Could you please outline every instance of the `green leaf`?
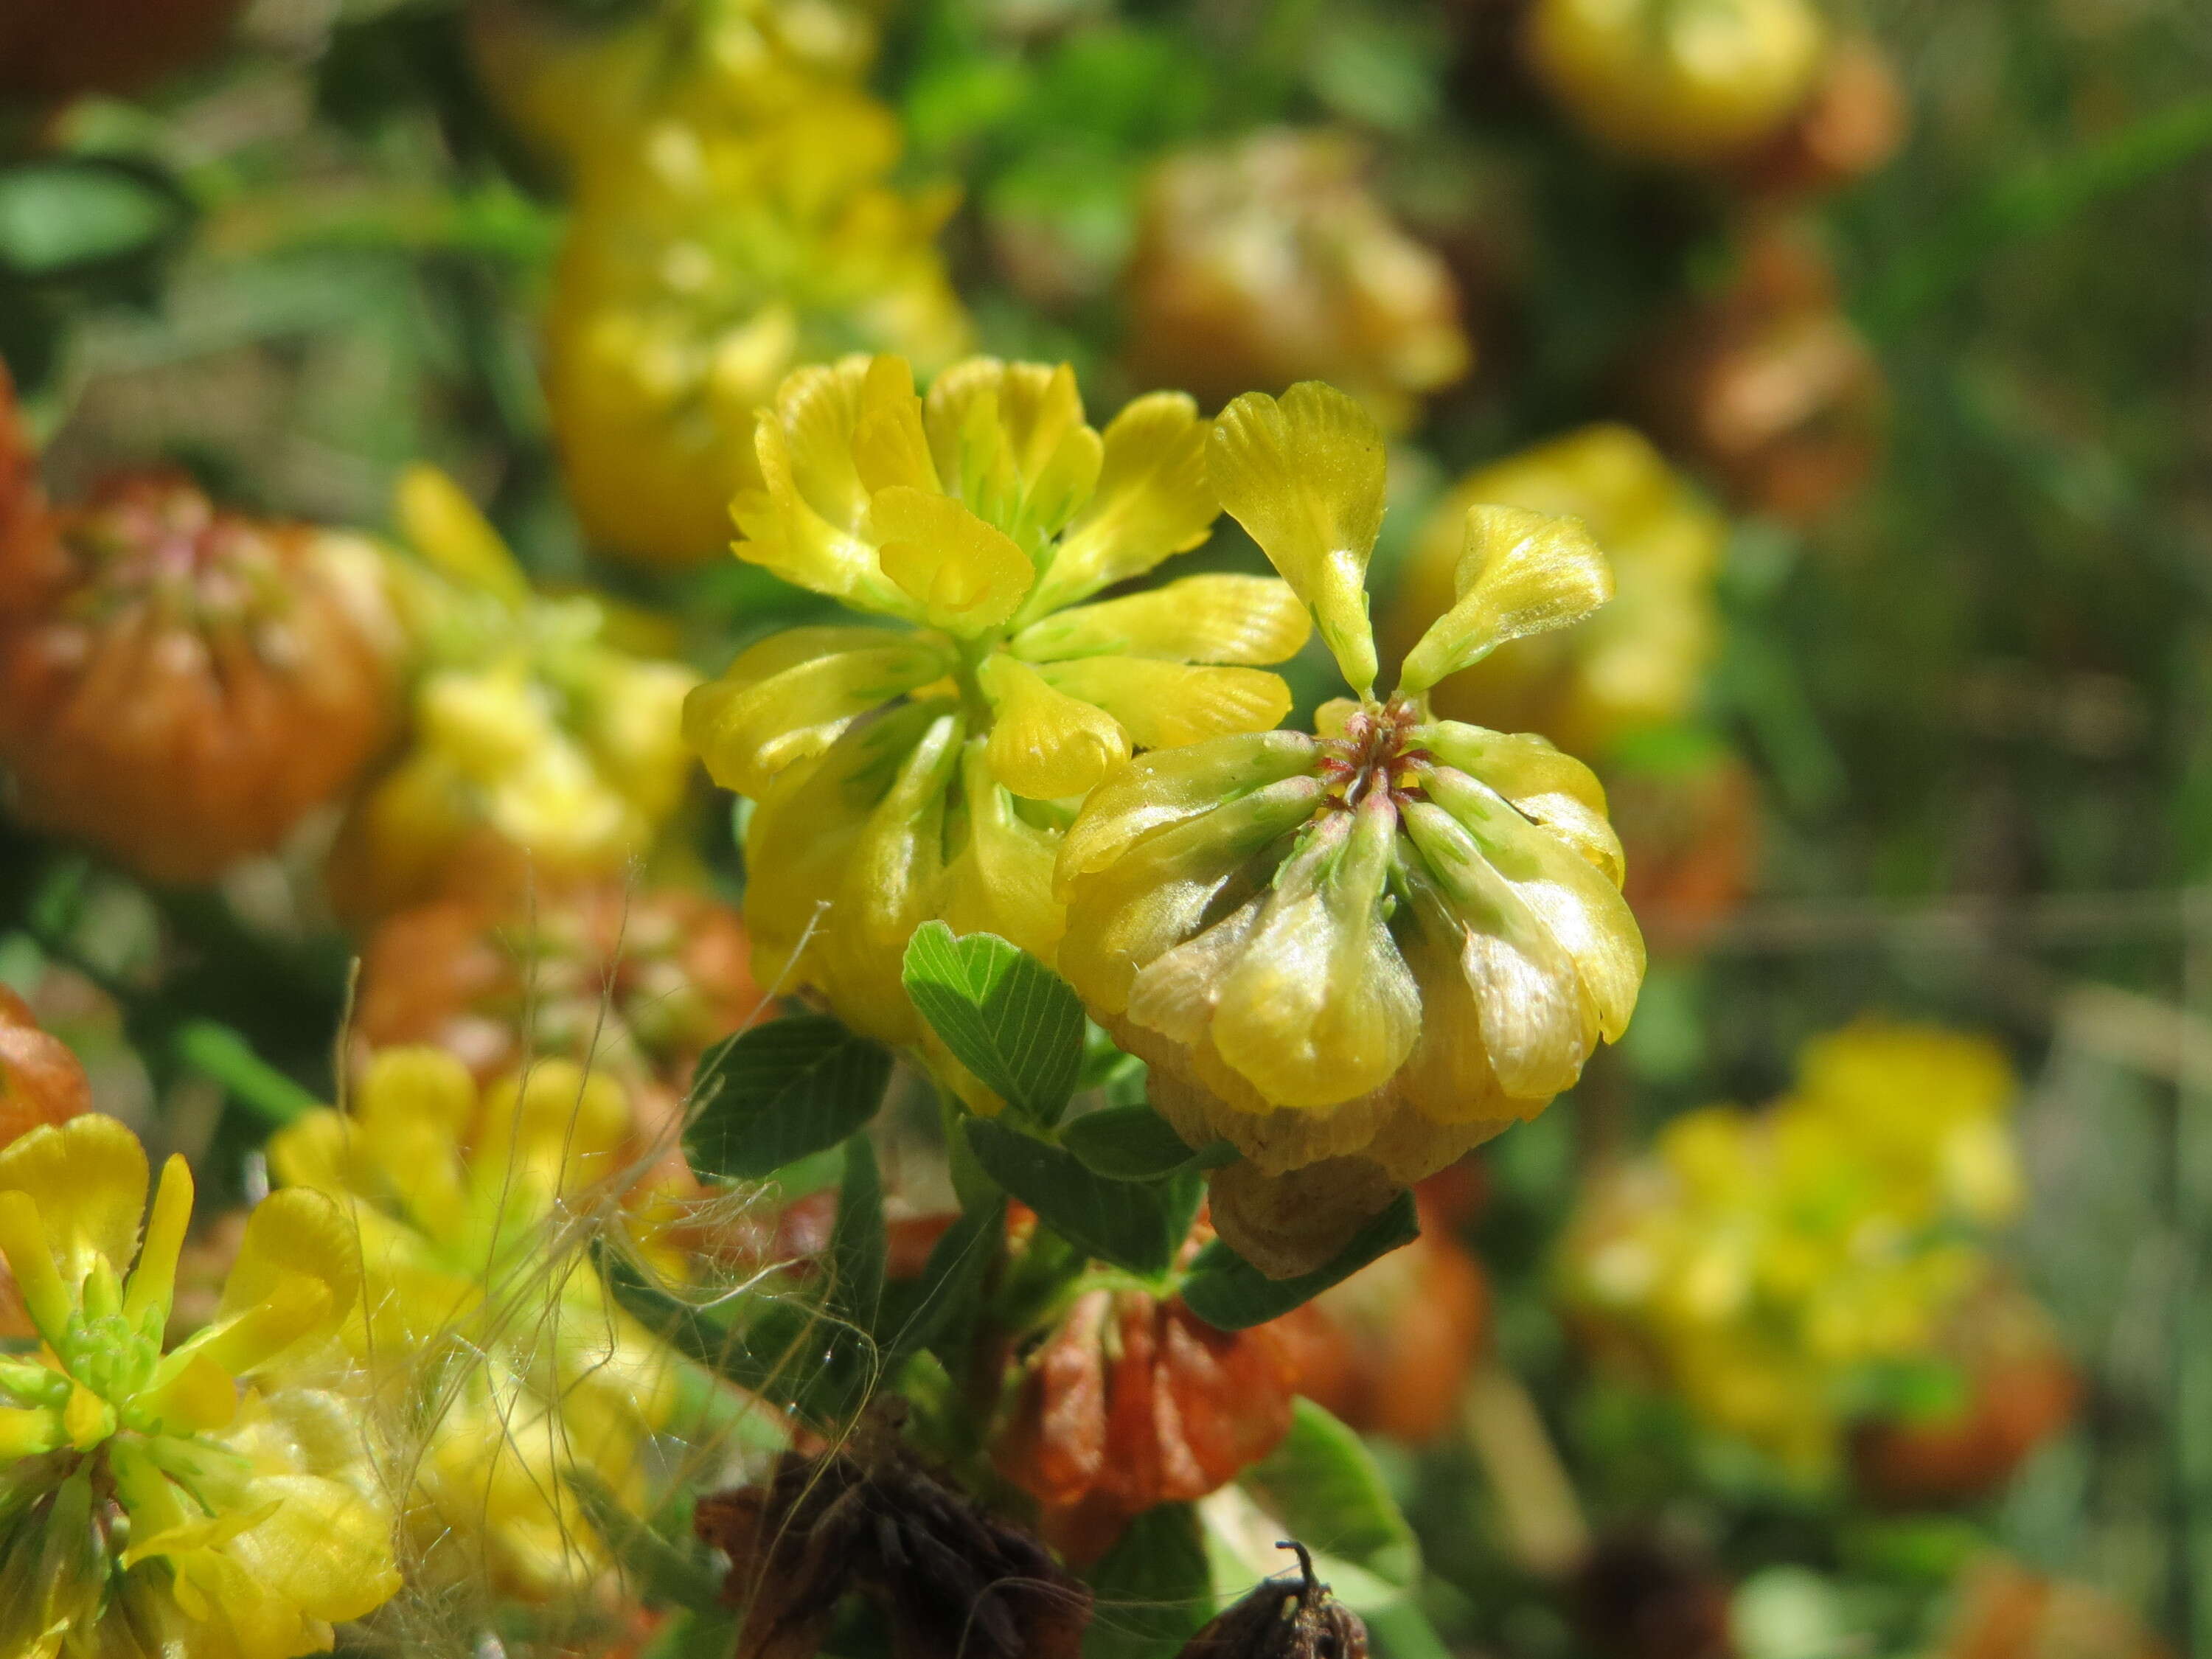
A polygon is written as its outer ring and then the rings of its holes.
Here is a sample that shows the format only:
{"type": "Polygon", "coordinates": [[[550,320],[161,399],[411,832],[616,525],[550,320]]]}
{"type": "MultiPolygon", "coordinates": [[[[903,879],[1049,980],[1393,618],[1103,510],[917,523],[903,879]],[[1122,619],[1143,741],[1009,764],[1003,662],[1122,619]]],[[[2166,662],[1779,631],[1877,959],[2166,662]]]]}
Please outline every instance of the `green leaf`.
{"type": "Polygon", "coordinates": [[[949,1371],[963,1359],[966,1338],[981,1300],[989,1272],[1005,1237],[1006,1206],[1001,1198],[968,1211],[933,1246],[922,1273],[906,1297],[895,1320],[886,1322],[893,1360],[925,1349],[936,1353],[949,1371]]]}
{"type": "Polygon", "coordinates": [[[1083,1059],[1085,1019],[1073,989],[1039,960],[997,936],[981,933],[957,939],[945,922],[932,921],[916,930],[905,954],[903,984],[915,1006],[956,1057],[992,1091],[1033,1121],[1048,1125],[1056,1119],[1075,1089],[1083,1059]]]}
{"type": "Polygon", "coordinates": [[[1399,1602],[1416,1585],[1420,1571],[1419,1545],[1360,1437],[1319,1406],[1302,1397],[1294,1401],[1291,1430],[1267,1458],[1247,1470],[1235,1486],[1206,1500],[1204,1510],[1215,1561],[1217,1591],[1241,1595],[1252,1578],[1280,1570],[1274,1540],[1296,1538],[1313,1553],[1317,1574],[1356,1611],[1386,1608],[1399,1602]]]}
{"type": "Polygon", "coordinates": [[[1156,1181],[1185,1170],[1217,1168],[1234,1161],[1238,1155],[1233,1145],[1218,1139],[1195,1152],[1148,1105],[1105,1108],[1079,1118],[1062,1131],[1062,1143],[1090,1171],[1120,1182],[1156,1181]]]}
{"type": "Polygon", "coordinates": [[[565,1468],[562,1474],[594,1528],[646,1607],[712,1610],[718,1607],[724,1572],[717,1566],[713,1553],[686,1538],[680,1542],[664,1534],[626,1508],[619,1497],[592,1472],[577,1464],[565,1468]]]}
{"type": "Polygon", "coordinates": [[[694,1116],[684,1139],[694,1167],[705,1176],[724,1178],[762,1179],[786,1164],[844,1142],[871,1120],[880,1104],[892,1066],[889,1051],[826,1016],[799,1015],[772,1021],[738,1034],[711,1048],[698,1066],[692,1097],[694,1116]]]}
{"type": "Polygon", "coordinates": [[[189,205],[179,191],[150,168],[101,158],[77,157],[41,160],[0,171],[0,264],[26,277],[49,276],[146,252],[181,229],[189,215],[189,205]]]}
{"type": "Polygon", "coordinates": [[[1412,1241],[1419,1235],[1419,1223],[1412,1194],[1402,1191],[1391,1206],[1361,1229],[1337,1255],[1318,1270],[1295,1279],[1279,1280],[1269,1279],[1217,1238],[1200,1253],[1181,1289],[1185,1302],[1199,1316],[1222,1330],[1243,1329],[1281,1316],[1382,1255],[1412,1241]]]}
{"type": "Polygon", "coordinates": [[[1160,1504],[1138,1516],[1087,1577],[1096,1595],[1096,1613],[1083,1638],[1083,1659],[1174,1659],[1188,1638],[1212,1615],[1213,1595],[1205,1542],[1195,1510],[1188,1504],[1160,1504]]]}
{"type": "Polygon", "coordinates": [[[1170,1267],[1194,1210],[1200,1183],[1194,1173],[1158,1185],[1110,1180],[1091,1172],[1066,1150],[988,1119],[966,1120],[963,1131],[979,1164],[1005,1190],[1033,1209],[1046,1224],[1086,1253],[1140,1274],[1158,1275],[1170,1267]]]}
{"type": "Polygon", "coordinates": [[[881,1182],[872,1145],[865,1133],[857,1133],[845,1143],[844,1173],[828,1247],[831,1279],[826,1298],[827,1311],[866,1333],[876,1332],[886,1269],[886,1241],[881,1182]]]}

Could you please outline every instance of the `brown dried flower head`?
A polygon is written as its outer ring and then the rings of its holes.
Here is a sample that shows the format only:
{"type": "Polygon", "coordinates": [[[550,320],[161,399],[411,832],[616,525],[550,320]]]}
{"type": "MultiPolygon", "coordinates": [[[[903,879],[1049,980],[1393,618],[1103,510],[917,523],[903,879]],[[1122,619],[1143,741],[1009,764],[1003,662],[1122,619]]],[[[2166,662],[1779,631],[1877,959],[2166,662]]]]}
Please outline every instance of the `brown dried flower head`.
{"type": "Polygon", "coordinates": [[[1296,1551],[1301,1571],[1297,1582],[1270,1577],[1198,1632],[1184,1647],[1178,1659],[1365,1659],[1368,1648],[1364,1623],[1316,1579],[1309,1552],[1302,1544],[1286,1541],[1279,1547],[1296,1551]]]}
{"type": "Polygon", "coordinates": [[[808,1659],[819,1651],[842,1597],[857,1592],[875,1604],[890,1628],[891,1659],[1078,1659],[1092,1605],[1090,1589],[1060,1566],[1036,1539],[992,1516],[900,1449],[885,1429],[863,1426],[855,1451],[782,1454],[766,1481],[702,1498],[694,1515],[698,1535],[730,1558],[723,1599],[744,1613],[734,1659],[808,1659]]]}
{"type": "Polygon", "coordinates": [[[1865,337],[1838,307],[1833,273],[1821,252],[1794,230],[1771,228],[1756,232],[1741,252],[1735,278],[1718,295],[1680,312],[1637,360],[1638,393],[1655,435],[1716,475],[1735,507],[1797,523],[1812,523],[1859,488],[1880,458],[1887,403],[1887,380],[1865,337]]]}
{"type": "Polygon", "coordinates": [[[167,475],[119,477],[74,508],[47,508],[17,473],[9,533],[0,538],[0,762],[13,776],[13,808],[33,827],[85,840],[147,879],[179,884],[209,880],[241,856],[273,850],[307,810],[343,793],[380,746],[390,726],[398,635],[381,581],[380,557],[367,542],[305,525],[258,521],[220,509],[188,480],[167,475]]]}
{"type": "MultiPolygon", "coordinates": [[[[40,1029],[29,1006],[10,988],[0,983],[0,1148],[43,1125],[58,1123],[93,1109],[89,1084],[80,1061],[58,1038],[40,1029]]],[[[35,1334],[6,1265],[0,1263],[0,1337],[28,1338],[35,1334]]]]}

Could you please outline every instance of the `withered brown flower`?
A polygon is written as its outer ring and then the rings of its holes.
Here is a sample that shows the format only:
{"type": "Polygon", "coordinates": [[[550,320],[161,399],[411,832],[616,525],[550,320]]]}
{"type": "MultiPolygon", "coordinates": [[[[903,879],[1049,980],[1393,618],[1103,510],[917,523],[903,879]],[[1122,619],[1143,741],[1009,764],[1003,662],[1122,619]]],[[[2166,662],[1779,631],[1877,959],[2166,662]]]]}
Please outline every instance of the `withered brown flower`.
{"type": "Polygon", "coordinates": [[[1820,249],[1793,228],[1770,225],[1755,231],[1741,251],[1735,277],[1718,295],[1680,312],[1635,358],[1636,398],[1653,434],[1716,474],[1735,507],[1802,524],[1817,520],[1858,489],[1880,458],[1887,407],[1887,383],[1869,344],[1839,307],[1833,271],[1820,249]]]}
{"type": "MultiPolygon", "coordinates": [[[[61,1040],[41,1029],[27,1003],[10,988],[0,983],[0,1146],[5,1146],[29,1131],[91,1111],[93,1104],[88,1080],[80,1061],[61,1040]]],[[[0,1337],[30,1337],[35,1334],[6,1265],[0,1262],[0,1337]]]]}
{"type": "Polygon", "coordinates": [[[1938,1659],[2170,1659],[2172,1651],[2123,1604],[2086,1583],[2042,1577],[2007,1557],[1991,1555],[1963,1573],[1951,1620],[1940,1646],[1933,1650],[1938,1659]]]}
{"type": "Polygon", "coordinates": [[[1079,1297],[1058,1326],[1027,1358],[1018,1389],[997,1437],[993,1457],[1000,1473],[1039,1500],[1045,1535],[1072,1559],[1082,1562],[1102,1556],[1134,1516],[1160,1503],[1194,1500],[1215,1491],[1273,1450],[1290,1428],[1296,1367],[1283,1334],[1267,1326],[1231,1334],[1207,1325],[1179,1300],[1160,1301],[1139,1291],[1097,1289],[1079,1297]]]}
{"type": "Polygon", "coordinates": [[[1911,112],[1887,52],[1870,39],[1840,41],[1828,53],[1819,81],[1807,100],[1780,132],[1736,168],[1741,183],[1750,191],[1768,198],[1814,196],[1836,190],[1880,169],[1894,156],[1906,136],[1911,112]]]}
{"type": "Polygon", "coordinates": [[[0,1147],[40,1125],[59,1122],[93,1109],[89,1084],[83,1068],[72,1051],[58,1038],[41,1029],[30,1006],[14,990],[0,983],[0,1147]]]}
{"type": "Polygon", "coordinates": [[[1309,1552],[1301,1543],[1285,1542],[1279,1547],[1296,1551],[1301,1569],[1298,1581],[1268,1578],[1201,1629],[1186,1644],[1178,1659],[1364,1659],[1369,1647],[1364,1623],[1316,1579],[1309,1552]]]}
{"type": "Polygon", "coordinates": [[[2070,1421],[2081,1398],[2081,1382],[2042,1308],[2016,1286],[1996,1282],[1969,1297],[1954,1311],[1939,1336],[1939,1348],[1966,1374],[1966,1395],[1955,1410],[1930,1419],[1887,1419],[1863,1425],[1852,1439],[1852,1469],[1859,1488],[1879,1501],[1899,1506],[1964,1502],[1988,1496],[2003,1486],[2028,1455],[2070,1421]]]}
{"type": "Polygon", "coordinates": [[[1622,1532],[1598,1540],[1568,1584],[1566,1601],[1577,1632],[1592,1652],[1607,1659],[1731,1659],[1735,1651],[1729,1628],[1730,1586],[1712,1565],[1671,1539],[1645,1532],[1622,1532]]]}
{"type": "MultiPolygon", "coordinates": [[[[12,475],[9,532],[0,538],[0,762],[13,776],[13,807],[33,828],[85,840],[149,880],[204,882],[242,856],[272,850],[308,810],[342,793],[380,745],[392,721],[398,636],[374,548],[362,540],[306,525],[255,520],[219,508],[183,477],[142,474],[111,480],[79,507],[51,508],[23,475],[20,453],[0,468],[12,475]]],[[[0,382],[0,426],[8,425],[9,392],[0,382]]]]}
{"type": "Polygon", "coordinates": [[[697,1534],[731,1559],[723,1599],[744,1613],[735,1659],[811,1659],[828,1633],[838,1601],[850,1591],[877,1605],[890,1629],[891,1659],[1077,1659],[1091,1610],[1091,1591],[1057,1564],[1039,1540],[991,1516],[895,1443],[871,1446],[885,1431],[865,1425],[852,1451],[782,1454],[767,1481],[703,1498],[694,1513],[697,1534]]]}
{"type": "Polygon", "coordinates": [[[1689,945],[1730,915],[1741,902],[1757,878],[1761,836],[1759,787],[1750,769],[1734,754],[1719,750],[1711,756],[1662,769],[1617,769],[1606,779],[1608,802],[1626,854],[1627,873],[1623,891],[1650,938],[1662,945],[1689,945]]]}
{"type": "Polygon", "coordinates": [[[361,1052],[427,1042],[461,1058],[482,1085],[544,1055],[564,1056],[611,1071],[628,1085],[642,1127],[673,1133],[682,1099],[701,1054],[760,1012],[763,998],[750,975],[749,940],[738,914],[704,895],[677,888],[635,889],[614,880],[561,888],[516,901],[438,900],[395,914],[371,933],[363,952],[354,1035],[361,1052]]]}

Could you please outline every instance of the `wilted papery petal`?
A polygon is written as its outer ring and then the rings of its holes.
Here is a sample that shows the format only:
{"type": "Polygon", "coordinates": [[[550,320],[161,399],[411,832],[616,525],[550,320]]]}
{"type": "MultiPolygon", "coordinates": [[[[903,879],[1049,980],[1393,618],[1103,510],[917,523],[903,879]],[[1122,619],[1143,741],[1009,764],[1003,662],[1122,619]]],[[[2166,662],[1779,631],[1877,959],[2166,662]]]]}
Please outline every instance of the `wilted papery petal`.
{"type": "Polygon", "coordinates": [[[1364,582],[1385,506],[1385,445],[1375,422],[1355,400],[1322,382],[1294,385],[1279,401],[1260,392],[1240,397],[1218,417],[1208,453],[1210,477],[1224,508],[1240,522],[1310,610],[1348,683],[1363,696],[1372,689],[1377,665],[1364,582]]]}
{"type": "Polygon", "coordinates": [[[1031,661],[1042,662],[1109,654],[1183,663],[1261,665],[1284,661],[1301,649],[1312,630],[1308,612],[1287,585],[1274,579],[1234,574],[1212,574],[1185,578],[1155,590],[1059,612],[1024,629],[1008,643],[1012,654],[1031,661]]]}
{"type": "Polygon", "coordinates": [[[1291,778],[1248,794],[1204,814],[1153,831],[1115,861],[1083,879],[1071,899],[1060,966],[1087,1001],[1114,1014],[1125,1010],[1135,972],[1197,931],[1214,902],[1262,849],[1308,818],[1322,801],[1322,789],[1317,778],[1291,778]]]}
{"type": "Polygon", "coordinates": [[[1478,505],[1467,514],[1464,547],[1455,577],[1457,601],[1423,635],[1405,660],[1400,684],[1403,694],[1423,692],[1449,674],[1470,665],[1506,641],[1572,624],[1592,613],[1612,597],[1613,579],[1603,555],[1581,521],[1505,507],[1478,505]]]}
{"type": "Polygon", "coordinates": [[[1220,508],[1205,465],[1209,425],[1200,419],[1193,399],[1181,393],[1158,392],[1127,404],[1106,428],[1097,483],[1091,501],[1073,522],[1025,611],[1035,617],[1152,568],[1167,557],[1204,542],[1220,508]]]}
{"type": "Polygon", "coordinates": [[[1588,767],[1534,734],[1499,732],[1455,721],[1439,721],[1414,728],[1408,741],[1448,767],[1481,781],[1513,805],[1517,811],[1567,840],[1618,886],[1626,872],[1620,841],[1610,824],[1604,787],[1588,767]]]}
{"type": "Polygon", "coordinates": [[[1469,832],[1484,854],[1575,961],[1584,987],[1596,1006],[1601,1033],[1608,1042],[1618,1040],[1632,1015],[1646,964],[1640,930],[1617,887],[1566,842],[1530,822],[1482,783],[1447,768],[1421,768],[1414,775],[1431,798],[1469,832]]]}
{"type": "Polygon", "coordinates": [[[1035,572],[1027,556],[1012,539],[951,497],[901,484],[877,491],[871,502],[871,522],[881,543],[878,556],[883,572],[918,605],[924,621],[965,637],[994,627],[1011,616],[1032,582],[1035,572]]]}
{"type": "Polygon", "coordinates": [[[1510,1100],[1501,1089],[1484,1041],[1480,1010],[1462,965],[1464,928],[1416,862],[1410,870],[1401,848],[1399,862],[1401,878],[1412,890],[1415,914],[1396,929],[1401,951],[1419,991],[1422,1023],[1420,1034],[1398,1084],[1409,1102],[1431,1122],[1458,1125],[1530,1115],[1530,1102],[1510,1100]]]}
{"type": "Polygon", "coordinates": [[[993,769],[1007,787],[1027,798],[1046,799],[1082,796],[1130,756],[1130,738],[1113,717],[1093,702],[1062,693],[1027,665],[1001,653],[985,659],[977,678],[994,711],[988,751],[993,769]]]}
{"type": "Polygon", "coordinates": [[[1419,1033],[1422,1014],[1419,994],[1382,919],[1382,901],[1397,828],[1395,810],[1386,794],[1364,799],[1350,817],[1323,819],[1283,872],[1254,936],[1222,985],[1211,1033],[1222,1056],[1271,1101],[1293,1107],[1328,1107],[1379,1088],[1399,1068],[1419,1033]]]}
{"type": "Polygon", "coordinates": [[[1467,931],[1462,947],[1463,971],[1480,1012],[1482,1037],[1500,1085],[1508,1095],[1522,1098],[1548,1097],[1573,1085],[1599,1033],[1595,1007],[1583,986],[1574,960],[1510,883],[1486,860],[1471,835],[1443,809],[1424,802],[1406,808],[1405,823],[1425,860],[1467,931]]]}
{"type": "MultiPolygon", "coordinates": [[[[1072,878],[1106,867],[1150,831],[1202,814],[1254,791],[1315,769],[1316,752],[1312,738],[1295,732],[1268,732],[1227,737],[1139,757],[1094,792],[1062,841],[1054,883],[1063,892],[1072,878]]],[[[1316,780],[1310,794],[1317,802],[1321,788],[1316,780]]]]}
{"type": "Polygon", "coordinates": [[[854,718],[945,675],[955,660],[943,639],[875,629],[818,627],[796,629],[774,635],[743,653],[720,678],[695,688],[684,702],[684,738],[702,757],[715,782],[737,793],[758,799],[776,774],[793,763],[823,752],[854,718]]]}
{"type": "Polygon", "coordinates": [[[1266,730],[1281,719],[1291,705],[1289,689],[1280,677],[1260,669],[1195,665],[1127,657],[1097,657],[1039,665],[1038,675],[1059,690],[1103,708],[1116,720],[1138,745],[1150,749],[1169,749],[1216,737],[1266,730]]]}

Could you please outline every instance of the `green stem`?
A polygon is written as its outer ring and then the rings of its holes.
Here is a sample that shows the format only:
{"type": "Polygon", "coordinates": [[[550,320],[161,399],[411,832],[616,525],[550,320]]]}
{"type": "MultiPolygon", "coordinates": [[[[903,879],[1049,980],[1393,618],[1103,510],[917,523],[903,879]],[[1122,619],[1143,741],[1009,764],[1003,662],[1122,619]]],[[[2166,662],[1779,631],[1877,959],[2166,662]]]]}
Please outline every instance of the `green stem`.
{"type": "Polygon", "coordinates": [[[234,1098],[270,1125],[282,1128],[324,1104],[313,1094],[261,1059],[245,1039],[229,1027],[210,1020],[189,1020],[177,1026],[171,1042],[179,1062],[218,1083],[234,1098]]]}
{"type": "Polygon", "coordinates": [[[1998,248],[2050,234],[2099,201],[2146,182],[2212,148],[2212,94],[2185,99],[2136,121],[2119,132],[2032,171],[2001,180],[1953,220],[1949,228],[1914,257],[1900,261],[1866,298],[1864,319],[1876,334],[1895,334],[1972,278],[1998,248]]]}

